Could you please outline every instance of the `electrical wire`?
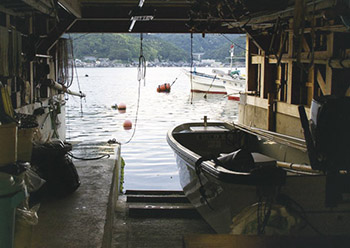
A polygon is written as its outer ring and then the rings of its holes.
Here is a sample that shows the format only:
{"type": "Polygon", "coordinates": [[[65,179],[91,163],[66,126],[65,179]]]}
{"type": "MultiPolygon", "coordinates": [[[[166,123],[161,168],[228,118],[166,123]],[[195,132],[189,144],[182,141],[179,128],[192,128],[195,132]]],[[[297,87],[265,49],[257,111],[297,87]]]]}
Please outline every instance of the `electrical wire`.
{"type": "Polygon", "coordinates": [[[238,47],[244,50],[244,51],[248,52],[249,51],[245,48],[239,45],[233,41],[223,34],[221,33],[220,35],[222,36],[233,44],[237,47],[238,47]]]}

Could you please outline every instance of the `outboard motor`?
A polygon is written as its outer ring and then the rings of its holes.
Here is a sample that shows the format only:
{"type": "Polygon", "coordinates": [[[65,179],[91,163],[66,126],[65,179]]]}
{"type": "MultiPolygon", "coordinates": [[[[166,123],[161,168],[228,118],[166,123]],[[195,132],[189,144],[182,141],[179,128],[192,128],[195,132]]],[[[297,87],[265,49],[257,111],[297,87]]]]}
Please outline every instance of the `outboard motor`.
{"type": "Polygon", "coordinates": [[[350,182],[348,174],[350,171],[350,97],[325,96],[313,101],[311,105],[311,115],[310,122],[308,122],[303,105],[298,107],[305,138],[307,145],[308,153],[312,169],[321,170],[327,175],[326,188],[326,207],[335,207],[342,199],[342,193],[350,193],[350,182]]]}

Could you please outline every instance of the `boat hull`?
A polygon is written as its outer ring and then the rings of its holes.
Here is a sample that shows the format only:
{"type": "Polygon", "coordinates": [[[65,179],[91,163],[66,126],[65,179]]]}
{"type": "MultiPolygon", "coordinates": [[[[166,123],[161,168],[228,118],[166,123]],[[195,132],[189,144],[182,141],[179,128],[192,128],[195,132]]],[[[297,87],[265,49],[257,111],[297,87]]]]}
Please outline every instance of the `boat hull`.
{"type": "Polygon", "coordinates": [[[218,78],[211,75],[197,72],[191,72],[186,70],[185,73],[191,80],[191,92],[201,93],[216,94],[225,94],[227,93],[224,85],[222,80],[218,78]]]}
{"type": "MultiPolygon", "coordinates": [[[[212,173],[216,166],[212,161],[201,162],[202,169],[200,174],[197,173],[195,164],[201,156],[197,153],[185,147],[172,136],[173,131],[177,133],[182,129],[186,131],[190,125],[200,125],[191,123],[179,126],[168,133],[167,139],[169,144],[175,152],[176,160],[179,168],[180,182],[185,194],[198,211],[203,217],[213,228],[217,233],[233,233],[234,226],[232,220],[245,209],[250,206],[259,202],[261,199],[257,192],[259,188],[257,185],[246,183],[238,177],[229,180],[212,173]]],[[[303,234],[314,235],[319,233],[328,234],[346,235],[350,234],[350,208],[349,204],[339,205],[338,207],[331,209],[325,207],[325,190],[326,178],[323,174],[317,173],[309,173],[297,171],[291,169],[286,171],[285,183],[279,187],[278,196],[289,200],[288,208],[294,210],[294,216],[301,224],[289,234],[303,234]]],[[[298,149],[277,144],[272,144],[273,148],[270,155],[281,153],[282,155],[278,159],[286,158],[286,160],[297,157],[297,163],[301,163],[308,160],[305,152],[298,153],[298,149]],[[285,153],[283,149],[287,149],[285,153]]],[[[215,142],[214,140],[206,142],[204,134],[198,134],[196,139],[200,139],[203,146],[211,145],[216,146],[222,141],[218,132],[212,132],[211,136],[216,138],[215,142]]]]}
{"type": "Polygon", "coordinates": [[[236,81],[225,81],[224,85],[227,93],[228,99],[231,100],[239,101],[240,99],[239,95],[244,91],[244,86],[245,80],[241,80],[237,79],[236,81]]]}

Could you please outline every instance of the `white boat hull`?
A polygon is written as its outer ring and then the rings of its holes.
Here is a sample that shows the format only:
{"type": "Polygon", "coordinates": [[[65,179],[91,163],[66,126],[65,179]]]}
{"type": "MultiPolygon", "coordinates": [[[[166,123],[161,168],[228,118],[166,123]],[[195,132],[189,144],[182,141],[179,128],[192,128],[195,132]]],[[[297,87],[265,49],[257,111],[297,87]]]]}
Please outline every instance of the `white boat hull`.
{"type": "MultiPolygon", "coordinates": [[[[217,169],[216,165],[211,161],[202,162],[203,169],[199,175],[196,173],[195,164],[201,156],[183,146],[174,139],[171,134],[175,129],[178,133],[187,124],[183,124],[169,132],[167,138],[169,144],[175,152],[176,160],[179,168],[180,180],[181,185],[187,197],[203,217],[213,228],[217,233],[231,233],[233,225],[232,219],[248,207],[259,202],[259,198],[257,194],[258,185],[251,185],[229,181],[222,180],[209,171],[217,169]]],[[[326,177],[320,173],[301,173],[292,169],[287,171],[286,177],[284,185],[280,187],[278,196],[284,196],[289,202],[289,207],[295,211],[296,215],[305,226],[297,230],[293,230],[292,234],[316,235],[320,233],[331,235],[350,235],[350,204],[348,203],[339,205],[333,209],[325,207],[325,191],[326,177]]],[[[279,160],[296,157],[297,164],[307,160],[307,155],[298,154],[295,148],[291,147],[285,148],[276,144],[273,144],[281,157],[277,158],[279,160]]],[[[208,146],[215,146],[222,141],[221,135],[212,134],[212,137],[217,137],[213,141],[206,140],[205,136],[193,136],[201,140],[199,147],[204,143],[208,146]]]]}
{"type": "Polygon", "coordinates": [[[191,92],[203,93],[216,94],[226,94],[226,90],[224,84],[222,83],[225,81],[221,79],[208,74],[200,73],[196,72],[192,73],[191,72],[186,70],[185,72],[186,74],[189,78],[191,82],[191,92]]]}
{"type": "Polygon", "coordinates": [[[224,84],[227,94],[229,100],[234,100],[239,101],[240,99],[239,94],[240,96],[240,93],[244,92],[244,86],[245,80],[242,80],[238,79],[235,81],[226,81],[224,84]]]}

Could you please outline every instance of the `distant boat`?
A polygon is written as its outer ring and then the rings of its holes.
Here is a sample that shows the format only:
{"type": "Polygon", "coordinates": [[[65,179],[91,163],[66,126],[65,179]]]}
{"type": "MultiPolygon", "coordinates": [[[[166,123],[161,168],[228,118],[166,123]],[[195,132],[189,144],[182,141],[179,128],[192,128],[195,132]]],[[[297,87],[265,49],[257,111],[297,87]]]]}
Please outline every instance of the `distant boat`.
{"type": "Polygon", "coordinates": [[[191,92],[196,92],[214,94],[227,94],[229,100],[239,100],[239,93],[243,92],[245,88],[245,80],[240,74],[240,70],[232,70],[234,52],[234,47],[235,46],[231,45],[230,52],[231,58],[230,69],[227,73],[220,70],[214,69],[212,70],[212,74],[202,73],[204,72],[198,72],[195,70],[192,71],[188,70],[184,70],[185,74],[191,79],[191,92]]]}
{"type": "Polygon", "coordinates": [[[236,75],[232,76],[221,71],[213,69],[213,73],[209,74],[201,72],[194,71],[184,70],[185,74],[190,78],[192,77],[191,92],[205,93],[212,94],[227,94],[230,99],[235,100],[239,100],[238,94],[244,91],[244,86],[246,80],[241,77],[236,75]]]}
{"type": "Polygon", "coordinates": [[[236,69],[237,70],[233,71],[229,70],[228,73],[226,73],[220,70],[214,69],[213,68],[213,72],[223,83],[229,100],[233,100],[238,101],[240,100],[240,96],[239,98],[240,93],[244,92],[245,88],[245,78],[240,75],[240,71],[236,69]]]}
{"type": "Polygon", "coordinates": [[[225,94],[227,93],[225,87],[223,83],[224,80],[221,79],[215,75],[212,75],[200,72],[187,70],[184,69],[185,74],[190,78],[192,82],[191,87],[191,92],[203,93],[216,94],[225,94]]]}
{"type": "MultiPolygon", "coordinates": [[[[330,208],[325,206],[325,188],[327,184],[325,173],[311,168],[304,140],[259,129],[221,122],[184,123],[173,128],[167,133],[167,142],[174,151],[179,169],[180,183],[186,196],[212,228],[219,233],[246,234],[309,234],[324,233],[328,235],[340,235],[349,234],[350,226],[350,204],[346,203],[330,208]]],[[[334,194],[329,196],[337,196],[334,188],[334,194]]]]}

